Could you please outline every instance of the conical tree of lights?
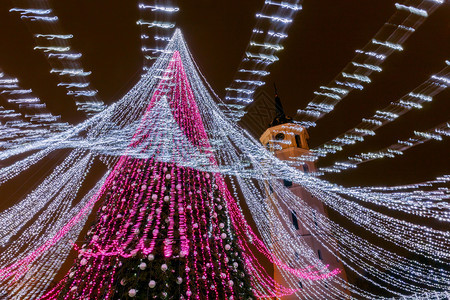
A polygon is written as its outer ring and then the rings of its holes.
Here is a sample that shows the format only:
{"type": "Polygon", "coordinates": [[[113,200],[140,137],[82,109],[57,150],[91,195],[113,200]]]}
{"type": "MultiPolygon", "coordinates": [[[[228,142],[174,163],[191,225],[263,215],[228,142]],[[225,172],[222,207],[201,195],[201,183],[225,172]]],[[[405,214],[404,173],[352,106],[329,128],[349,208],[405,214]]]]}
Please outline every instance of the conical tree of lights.
{"type": "Polygon", "coordinates": [[[74,265],[62,281],[41,299],[249,299],[287,295],[298,291],[278,285],[265,271],[252,254],[250,243],[281,267],[300,278],[321,279],[336,274],[339,270],[324,274],[306,270],[292,269],[277,260],[250,229],[220,174],[208,172],[185,166],[189,160],[215,165],[215,159],[211,152],[205,128],[179,52],[174,51],[128,148],[135,156],[122,156],[101,189],[105,195],[97,213],[96,222],[88,232],[85,244],[81,246],[74,265]],[[144,159],[136,158],[136,151],[149,157],[144,159]]]}

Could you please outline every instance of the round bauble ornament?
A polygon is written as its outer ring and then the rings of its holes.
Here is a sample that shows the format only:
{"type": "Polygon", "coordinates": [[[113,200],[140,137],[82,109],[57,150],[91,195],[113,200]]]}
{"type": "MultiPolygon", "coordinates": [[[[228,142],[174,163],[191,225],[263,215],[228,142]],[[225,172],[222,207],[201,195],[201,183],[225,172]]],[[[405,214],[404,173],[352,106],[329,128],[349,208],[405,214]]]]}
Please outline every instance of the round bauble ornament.
{"type": "Polygon", "coordinates": [[[148,256],[148,260],[151,261],[153,261],[155,257],[154,256],[153,254],[149,254],[148,256]]]}
{"type": "Polygon", "coordinates": [[[82,265],[86,265],[87,263],[87,261],[84,257],[82,260],[81,258],[80,264],[82,265]]]}
{"type": "Polygon", "coordinates": [[[128,293],[129,297],[135,297],[137,293],[138,292],[134,289],[130,289],[128,293]]]}
{"type": "Polygon", "coordinates": [[[178,277],[176,281],[177,284],[181,284],[183,281],[184,280],[180,277],[178,277]]]}
{"type": "Polygon", "coordinates": [[[165,196],[164,199],[165,202],[167,202],[171,199],[170,198],[169,196],[165,196]]]}
{"type": "Polygon", "coordinates": [[[165,264],[162,264],[161,266],[161,270],[165,272],[168,268],[169,267],[165,264]]]}
{"type": "Polygon", "coordinates": [[[232,247],[228,244],[225,245],[225,250],[230,250],[231,248],[232,247]]]}
{"type": "Polygon", "coordinates": [[[221,236],[222,239],[224,239],[228,236],[224,233],[222,233],[221,236]]]}
{"type": "Polygon", "coordinates": [[[234,284],[235,283],[231,280],[228,281],[229,286],[233,286],[234,284]]]}
{"type": "Polygon", "coordinates": [[[148,284],[150,288],[154,288],[156,286],[156,282],[154,280],[150,280],[149,284],[148,284]]]}
{"type": "Polygon", "coordinates": [[[153,200],[157,200],[158,196],[157,194],[153,194],[152,197],[153,200]]]}
{"type": "Polygon", "coordinates": [[[147,266],[145,262],[143,262],[139,264],[139,269],[144,270],[145,270],[147,266]]]}

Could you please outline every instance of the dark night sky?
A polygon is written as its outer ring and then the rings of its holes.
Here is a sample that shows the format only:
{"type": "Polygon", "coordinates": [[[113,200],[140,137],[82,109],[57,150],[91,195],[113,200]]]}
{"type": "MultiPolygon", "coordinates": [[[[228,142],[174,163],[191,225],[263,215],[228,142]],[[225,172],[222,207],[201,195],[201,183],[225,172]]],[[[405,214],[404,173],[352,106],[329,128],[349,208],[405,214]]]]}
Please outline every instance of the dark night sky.
{"type": "MultiPolygon", "coordinates": [[[[304,108],[312,98],[313,92],[318,86],[328,83],[354,56],[354,50],[365,45],[394,12],[393,0],[304,0],[303,9],[297,16],[279,60],[272,68],[273,73],[265,89],[272,95],[271,82],[276,81],[287,114],[294,115],[297,108],[304,108]]],[[[140,49],[139,29],[135,22],[139,18],[136,1],[102,0],[66,0],[53,2],[56,13],[67,32],[74,34],[73,47],[83,53],[83,67],[92,71],[91,82],[106,103],[113,103],[130,88],[138,78],[142,61],[140,49]]],[[[444,66],[444,60],[450,58],[450,5],[447,3],[437,10],[410,38],[404,45],[405,51],[393,54],[383,65],[384,72],[373,76],[373,83],[361,92],[355,92],[339,104],[333,112],[318,122],[318,126],[310,131],[310,146],[315,147],[356,125],[360,120],[410,91],[444,66]]],[[[255,20],[254,15],[262,5],[263,0],[230,1],[196,0],[181,3],[177,21],[198,64],[214,89],[221,96],[234,75],[249,39],[255,20]]],[[[55,87],[59,79],[49,74],[50,67],[41,53],[32,50],[33,39],[24,23],[20,21],[17,14],[7,13],[14,4],[6,0],[0,2],[0,66],[8,73],[19,78],[24,88],[31,88],[43,99],[54,114],[61,114],[64,120],[77,123],[80,119],[72,99],[65,95],[64,89],[55,87]]],[[[445,142],[431,142],[406,152],[403,157],[368,163],[344,174],[329,176],[331,180],[348,185],[364,184],[371,185],[389,185],[424,181],[448,173],[450,165],[449,152],[450,143],[448,138],[445,142]]],[[[367,142],[329,158],[323,163],[328,164],[335,159],[363,151],[372,151],[390,145],[398,139],[410,136],[413,130],[425,130],[443,122],[449,118],[449,93],[448,89],[419,111],[413,111],[379,130],[376,137],[369,138],[367,142]]]]}

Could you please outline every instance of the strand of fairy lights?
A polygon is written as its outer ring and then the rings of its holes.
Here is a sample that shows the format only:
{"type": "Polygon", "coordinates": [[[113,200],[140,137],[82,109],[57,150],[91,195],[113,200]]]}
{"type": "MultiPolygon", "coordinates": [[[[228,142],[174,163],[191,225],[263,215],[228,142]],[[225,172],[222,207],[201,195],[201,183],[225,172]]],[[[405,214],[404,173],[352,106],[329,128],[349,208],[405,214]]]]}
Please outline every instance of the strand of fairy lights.
{"type": "Polygon", "coordinates": [[[382,72],[381,66],[388,57],[394,52],[403,50],[403,44],[442,3],[433,1],[420,1],[417,5],[413,6],[407,5],[411,1],[402,1],[395,4],[396,11],[367,44],[361,49],[356,50],[356,55],[332,81],[325,86],[322,86],[314,92],[315,98],[309,102],[305,109],[299,109],[297,112],[301,124],[306,127],[314,127],[318,120],[333,110],[335,106],[354,90],[363,90],[367,85],[371,83],[370,75],[374,72],[382,72]],[[424,13],[417,14],[418,10],[424,13]]]}
{"type": "MultiPolygon", "coordinates": [[[[300,212],[302,211],[301,207],[306,207],[303,205],[299,204],[299,208],[298,208],[300,212]]],[[[307,217],[306,219],[304,218],[300,218],[301,221],[307,220],[307,217]]],[[[283,196],[283,198],[280,197],[280,199],[289,199],[283,196]]],[[[289,224],[289,221],[291,220],[286,220],[287,224],[289,224]]],[[[373,251],[368,251],[368,253],[373,253],[373,251]]],[[[296,199],[296,201],[298,201],[301,199],[296,199]]],[[[265,224],[267,224],[267,222],[262,223],[265,224]]],[[[341,236],[340,234],[336,236],[341,236]]],[[[352,249],[354,249],[354,245],[353,248],[349,248],[352,249]]],[[[291,208],[294,209],[296,208],[291,208]]],[[[332,231],[335,232],[337,231],[332,231]]],[[[387,256],[390,257],[392,256],[387,256]]],[[[356,261],[358,261],[357,259],[356,261]]],[[[296,210],[297,212],[297,209],[296,210]]]]}
{"type": "Polygon", "coordinates": [[[267,70],[274,62],[278,61],[277,52],[284,49],[283,43],[287,36],[287,32],[293,21],[297,13],[302,9],[301,0],[279,1],[272,1],[266,0],[261,10],[256,15],[257,21],[255,27],[253,28],[251,38],[237,72],[231,83],[226,89],[226,93],[225,100],[227,104],[226,108],[224,112],[235,120],[239,120],[245,113],[243,109],[247,105],[253,101],[253,95],[257,88],[265,84],[264,77],[270,74],[267,70]]]}
{"type": "MultiPolygon", "coordinates": [[[[376,130],[385,125],[394,121],[414,108],[414,106],[406,105],[402,105],[406,101],[413,102],[418,104],[431,102],[433,97],[446,89],[449,85],[442,82],[450,75],[450,67],[446,66],[441,71],[432,76],[412,91],[402,97],[398,100],[391,103],[383,109],[377,110],[373,116],[366,118],[362,118],[361,123],[330,141],[325,143],[321,146],[312,149],[312,154],[318,157],[325,157],[329,154],[333,154],[343,150],[346,145],[353,145],[359,142],[363,142],[366,136],[374,136],[376,130]]],[[[301,157],[296,159],[302,160],[301,157]]]]}
{"type": "MultiPolygon", "coordinates": [[[[35,140],[36,136],[32,133],[38,133],[41,139],[51,134],[51,132],[58,132],[66,130],[70,126],[66,123],[60,122],[60,116],[54,116],[47,110],[45,104],[28,89],[22,89],[19,85],[19,79],[5,75],[5,73],[0,71],[0,94],[4,96],[9,104],[13,106],[21,112],[20,117],[25,117],[27,121],[15,122],[5,121],[6,125],[11,124],[11,127],[17,128],[21,131],[21,135],[25,132],[29,131],[32,135],[27,135],[19,139],[19,138],[16,133],[10,136],[6,134],[2,134],[2,138],[5,139],[9,137],[15,140],[10,140],[2,145],[5,148],[12,144],[17,143],[20,139],[20,142],[27,142],[35,140]],[[9,83],[13,83],[13,85],[7,84],[9,83]]],[[[6,118],[7,114],[0,113],[0,118],[6,118]]]]}
{"type": "MultiPolygon", "coordinates": [[[[32,225],[26,229],[19,239],[15,240],[4,253],[11,257],[17,257],[22,258],[28,256],[38,248],[42,243],[42,241],[52,236],[71,218],[73,214],[78,212],[77,206],[81,205],[89,199],[86,197],[77,204],[75,208],[71,208],[71,204],[81,185],[92,161],[89,154],[80,161],[78,165],[85,165],[86,169],[84,173],[75,165],[72,167],[77,171],[74,175],[66,174],[70,178],[56,199],[48,205],[46,209],[32,225]],[[27,245],[24,251],[24,245],[27,245]],[[16,255],[21,251],[20,255],[16,255]]],[[[65,238],[65,242],[59,243],[57,247],[62,247],[65,249],[58,252],[44,254],[44,256],[54,256],[55,261],[62,263],[71,249],[70,239],[74,240],[81,230],[82,226],[77,226],[65,238]]],[[[50,263],[43,259],[42,260],[33,262],[33,264],[26,267],[26,272],[25,277],[33,276],[32,273],[46,273],[55,275],[59,267],[58,263],[54,264],[54,268],[40,268],[41,265],[50,263]]],[[[11,282],[10,288],[18,289],[22,292],[34,287],[26,283],[22,289],[23,281],[18,280],[21,275],[17,273],[11,282]]],[[[2,260],[3,267],[11,263],[6,258],[2,260]]],[[[92,190],[88,195],[92,194],[92,190]]],[[[37,288],[40,288],[38,283],[37,288]]]]}
{"type": "Polygon", "coordinates": [[[98,91],[91,87],[88,77],[92,72],[84,70],[80,59],[83,54],[74,51],[70,41],[74,36],[71,34],[66,34],[59,23],[59,19],[56,15],[49,2],[45,0],[39,2],[39,8],[34,8],[35,4],[31,1],[26,2],[28,7],[15,7],[9,10],[20,15],[21,20],[25,21],[33,33],[36,45],[33,50],[41,50],[52,68],[50,72],[58,75],[60,79],[58,85],[66,89],[66,93],[74,99],[78,109],[90,116],[104,109],[103,101],[97,95],[98,91]]]}
{"type": "Polygon", "coordinates": [[[140,16],[140,18],[137,22],[141,30],[141,49],[144,59],[143,70],[143,74],[147,73],[154,61],[157,60],[161,53],[170,41],[176,24],[174,18],[179,11],[179,7],[176,6],[176,1],[174,0],[161,2],[162,1],[148,0],[141,0],[138,5],[140,16]]]}
{"type": "Polygon", "coordinates": [[[333,172],[337,173],[350,168],[356,168],[360,164],[374,160],[387,157],[389,158],[393,158],[404,154],[404,151],[408,150],[414,147],[430,141],[442,141],[450,135],[450,120],[425,131],[414,131],[414,135],[406,139],[402,139],[387,147],[374,152],[361,153],[351,156],[349,156],[347,161],[339,162],[335,163],[334,166],[321,168],[320,171],[325,172],[333,172]]]}
{"type": "MultiPolygon", "coordinates": [[[[283,195],[283,198],[279,198],[282,199],[287,199],[291,198],[287,195],[283,195]]],[[[353,237],[347,240],[352,241],[355,239],[355,238],[356,237],[353,237]]],[[[367,251],[367,253],[372,253],[374,252],[372,249],[371,251],[367,251]]],[[[350,248],[351,250],[353,246],[354,248],[354,245],[353,244],[350,248]]],[[[393,256],[391,255],[389,255],[388,258],[393,256]]],[[[409,270],[408,268],[405,270],[409,270]]],[[[295,200],[298,201],[298,199],[295,200]]],[[[300,208],[300,206],[297,207],[300,208]]],[[[338,229],[337,233],[339,231],[338,229]]],[[[337,229],[332,229],[335,230],[337,229]]],[[[282,189],[281,191],[283,191],[282,189]]]]}
{"type": "MultiPolygon", "coordinates": [[[[285,197],[279,197],[282,199],[288,199],[285,197]]],[[[373,253],[373,251],[368,251],[368,253],[373,253]]],[[[299,218],[303,221],[305,219],[301,218],[299,218]]],[[[349,248],[351,249],[355,248],[354,247],[355,246],[351,246],[354,248],[349,248]]],[[[299,207],[302,207],[304,206],[300,205],[299,207]]],[[[289,220],[286,220],[286,222],[289,222],[289,220]]],[[[340,233],[338,236],[342,236],[340,233]]],[[[354,239],[348,239],[351,241],[354,239]]],[[[299,199],[295,200],[298,201],[299,201],[299,199]]],[[[300,210],[301,212],[301,209],[299,208],[300,210]]],[[[246,199],[247,201],[247,196],[246,199]]],[[[268,223],[263,223],[266,224],[268,223]]],[[[332,231],[335,232],[337,231],[332,231]]],[[[392,256],[387,256],[390,257],[392,256]]],[[[376,257],[378,257],[377,255],[376,257]]],[[[356,261],[358,261],[357,259],[356,261]]],[[[409,270],[408,268],[407,270],[409,270]]]]}

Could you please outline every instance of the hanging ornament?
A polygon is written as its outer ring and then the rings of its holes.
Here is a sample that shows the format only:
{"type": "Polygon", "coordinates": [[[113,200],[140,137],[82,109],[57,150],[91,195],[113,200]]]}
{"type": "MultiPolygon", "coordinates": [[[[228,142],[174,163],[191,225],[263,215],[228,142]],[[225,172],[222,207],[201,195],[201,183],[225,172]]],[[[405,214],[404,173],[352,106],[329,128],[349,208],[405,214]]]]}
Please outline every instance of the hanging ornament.
{"type": "Polygon", "coordinates": [[[152,289],[156,286],[156,282],[154,280],[150,280],[149,284],[148,284],[151,289],[152,287],[152,289]]]}
{"type": "Polygon", "coordinates": [[[135,297],[137,293],[138,292],[134,289],[130,289],[128,293],[129,297],[135,297]]]}

